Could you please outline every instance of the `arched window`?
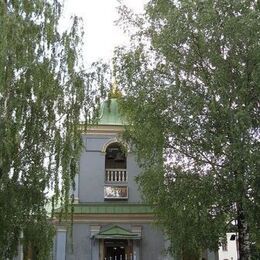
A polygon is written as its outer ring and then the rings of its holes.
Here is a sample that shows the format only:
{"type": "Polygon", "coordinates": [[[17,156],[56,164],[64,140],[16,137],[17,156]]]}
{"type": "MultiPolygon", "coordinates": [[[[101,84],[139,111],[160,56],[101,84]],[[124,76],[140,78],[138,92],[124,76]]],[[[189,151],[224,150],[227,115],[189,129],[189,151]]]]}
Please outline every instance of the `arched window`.
{"type": "Polygon", "coordinates": [[[124,148],[118,143],[111,143],[106,149],[105,164],[105,168],[108,169],[126,169],[127,165],[127,163],[125,153],[122,148],[124,148]]]}
{"type": "Polygon", "coordinates": [[[105,182],[111,184],[111,183],[118,184],[123,184],[127,183],[128,179],[127,172],[127,161],[125,153],[122,146],[118,143],[112,143],[107,146],[106,150],[105,161],[105,182]]]}

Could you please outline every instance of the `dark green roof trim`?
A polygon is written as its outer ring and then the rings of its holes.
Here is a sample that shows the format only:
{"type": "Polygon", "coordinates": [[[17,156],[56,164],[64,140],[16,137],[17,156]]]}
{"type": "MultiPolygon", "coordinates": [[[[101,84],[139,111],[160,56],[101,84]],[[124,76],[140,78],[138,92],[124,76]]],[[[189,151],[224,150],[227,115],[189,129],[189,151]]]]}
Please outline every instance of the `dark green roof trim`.
{"type": "Polygon", "coordinates": [[[97,235],[96,233],[95,238],[100,239],[141,239],[141,238],[140,234],[135,233],[131,232],[126,229],[123,228],[116,225],[113,226],[105,229],[105,230],[100,231],[97,235]]]}
{"type": "MultiPolygon", "coordinates": [[[[74,204],[74,214],[152,214],[153,212],[152,208],[149,205],[145,204],[138,204],[118,203],[84,203],[74,204]]],[[[58,209],[54,211],[57,213],[60,212],[61,208],[58,209]]]]}

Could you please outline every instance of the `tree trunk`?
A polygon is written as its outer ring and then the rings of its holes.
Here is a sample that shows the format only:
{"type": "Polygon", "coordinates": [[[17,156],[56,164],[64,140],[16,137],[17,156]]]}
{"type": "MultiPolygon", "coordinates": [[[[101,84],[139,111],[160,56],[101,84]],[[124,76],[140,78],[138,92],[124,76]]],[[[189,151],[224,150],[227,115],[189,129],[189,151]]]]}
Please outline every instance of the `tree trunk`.
{"type": "Polygon", "coordinates": [[[251,259],[250,252],[249,230],[249,229],[246,221],[243,207],[241,202],[240,202],[238,203],[237,204],[237,217],[238,237],[238,246],[239,256],[239,260],[249,260],[251,259]]]}

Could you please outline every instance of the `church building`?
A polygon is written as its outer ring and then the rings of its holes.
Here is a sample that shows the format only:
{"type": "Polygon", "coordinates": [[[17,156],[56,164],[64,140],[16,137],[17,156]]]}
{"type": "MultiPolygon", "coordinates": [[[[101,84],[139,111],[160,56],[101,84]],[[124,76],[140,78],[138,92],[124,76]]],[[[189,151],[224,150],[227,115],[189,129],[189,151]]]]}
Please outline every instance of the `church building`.
{"type": "Polygon", "coordinates": [[[135,178],[140,172],[135,156],[126,144],[122,143],[119,137],[123,130],[124,123],[119,113],[117,99],[113,98],[102,103],[100,116],[98,123],[88,128],[86,132],[82,134],[84,145],[80,160],[80,170],[78,175],[75,179],[75,184],[74,199],[75,199],[72,236],[63,222],[59,223],[58,218],[55,222],[56,228],[56,235],[54,243],[53,259],[58,260],[164,260],[172,259],[165,255],[166,242],[162,233],[154,224],[154,219],[151,208],[142,202],[141,198],[135,178]]]}

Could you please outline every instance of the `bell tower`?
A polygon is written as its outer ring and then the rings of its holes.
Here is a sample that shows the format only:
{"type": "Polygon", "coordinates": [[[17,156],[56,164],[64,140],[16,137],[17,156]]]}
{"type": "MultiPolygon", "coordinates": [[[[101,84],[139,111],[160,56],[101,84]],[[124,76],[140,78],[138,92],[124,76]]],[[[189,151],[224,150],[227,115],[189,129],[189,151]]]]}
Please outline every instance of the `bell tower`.
{"type": "Polygon", "coordinates": [[[120,113],[118,101],[121,93],[114,87],[108,100],[104,101],[101,105],[100,115],[96,123],[89,127],[86,132],[82,133],[84,147],[79,161],[80,169],[79,175],[75,179],[76,186],[75,195],[78,199],[77,204],[74,204],[73,229],[73,237],[71,238],[63,227],[57,222],[57,236],[55,248],[57,249],[55,259],[62,260],[68,259],[117,260],[143,260],[147,259],[154,260],[161,259],[161,254],[164,249],[164,238],[162,232],[153,228],[151,224],[154,219],[151,207],[143,202],[136,182],[136,178],[140,172],[136,159],[135,154],[130,151],[127,144],[123,143],[120,137],[124,130],[124,126],[126,122],[124,118],[120,113]],[[70,249],[73,242],[73,253],[70,249]]]}

